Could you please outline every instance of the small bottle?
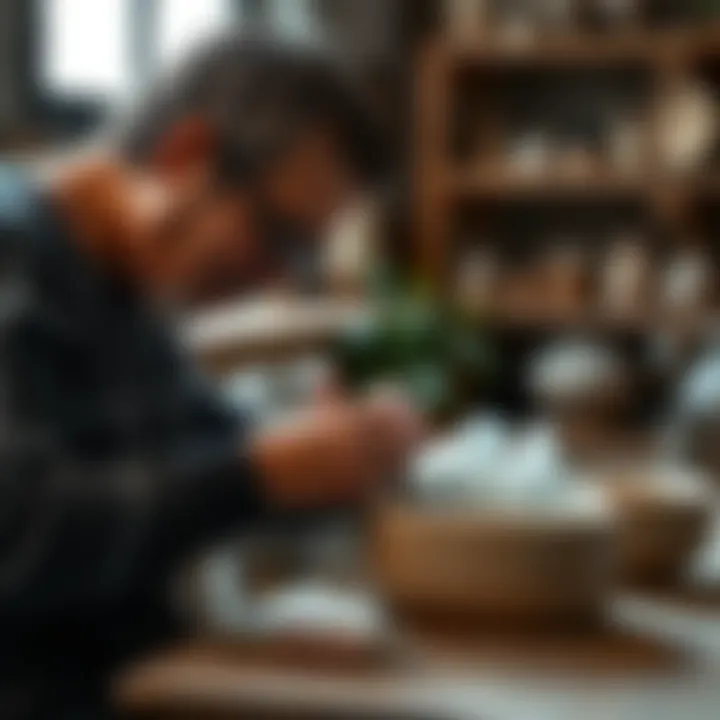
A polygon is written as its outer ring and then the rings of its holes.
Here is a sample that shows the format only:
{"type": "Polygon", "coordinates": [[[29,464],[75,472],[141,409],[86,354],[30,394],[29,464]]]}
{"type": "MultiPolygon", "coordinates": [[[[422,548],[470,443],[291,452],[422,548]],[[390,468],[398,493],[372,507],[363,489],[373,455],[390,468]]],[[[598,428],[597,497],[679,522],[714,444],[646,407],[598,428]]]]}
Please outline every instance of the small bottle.
{"type": "Polygon", "coordinates": [[[513,140],[509,149],[509,156],[507,162],[508,168],[516,175],[526,178],[540,176],[547,172],[550,162],[550,144],[546,136],[541,132],[532,132],[519,136],[513,140]]]}
{"type": "Polygon", "coordinates": [[[469,252],[464,255],[458,268],[456,292],[460,306],[473,315],[480,314],[488,309],[493,300],[498,277],[498,265],[496,257],[491,251],[483,249],[477,249],[469,252]]]}
{"type": "Polygon", "coordinates": [[[337,218],[334,224],[330,229],[325,259],[326,276],[331,289],[338,295],[353,296],[361,295],[365,289],[369,274],[376,260],[375,251],[381,231],[377,208],[370,201],[363,201],[337,218]]]}
{"type": "Polygon", "coordinates": [[[718,137],[717,122],[717,106],[712,92],[701,83],[690,83],[669,94],[663,99],[659,112],[659,135],[661,143],[662,159],[667,170],[680,173],[696,170],[707,160],[718,137]]]}
{"type": "Polygon", "coordinates": [[[587,267],[586,259],[580,247],[574,244],[563,243],[556,246],[549,252],[542,263],[542,285],[544,289],[544,302],[551,313],[563,316],[573,316],[582,310],[585,303],[587,267]]]}
{"type": "Polygon", "coordinates": [[[446,0],[445,6],[446,20],[446,26],[451,36],[461,40],[471,40],[477,37],[486,28],[487,14],[487,0],[446,0]]]}
{"type": "Polygon", "coordinates": [[[575,143],[560,147],[557,151],[557,156],[554,164],[559,175],[565,179],[581,181],[591,176],[597,168],[597,156],[590,148],[580,143],[575,143]]]}
{"type": "Polygon", "coordinates": [[[700,247],[686,249],[679,252],[672,258],[665,272],[663,299],[667,309],[673,311],[690,311],[700,309],[708,303],[712,284],[713,274],[710,257],[700,247]]]}
{"type": "Polygon", "coordinates": [[[643,129],[642,124],[632,117],[620,117],[611,122],[608,134],[608,142],[609,160],[614,170],[624,175],[635,175],[641,170],[643,161],[643,129]]]}
{"type": "Polygon", "coordinates": [[[645,246],[640,239],[628,234],[617,239],[606,255],[600,288],[601,296],[600,303],[604,312],[614,315],[629,315],[637,312],[646,304],[650,281],[650,265],[645,246]]]}

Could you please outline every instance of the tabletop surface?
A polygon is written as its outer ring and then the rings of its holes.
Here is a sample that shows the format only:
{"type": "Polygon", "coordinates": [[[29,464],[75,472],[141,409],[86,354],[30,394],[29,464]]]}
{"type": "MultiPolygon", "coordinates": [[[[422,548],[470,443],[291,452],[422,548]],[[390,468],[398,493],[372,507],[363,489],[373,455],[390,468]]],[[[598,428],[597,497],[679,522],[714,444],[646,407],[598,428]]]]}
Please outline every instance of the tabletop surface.
{"type": "Polygon", "coordinates": [[[294,715],[290,711],[338,717],[491,718],[514,720],[568,720],[600,718],[618,720],[717,720],[720,709],[720,592],[716,602],[698,603],[631,593],[620,595],[612,604],[613,630],[601,636],[553,637],[546,640],[424,637],[415,638],[407,663],[345,668],[331,657],[301,671],[282,664],[274,666],[237,650],[206,642],[172,650],[137,666],[120,678],[117,687],[119,701],[127,709],[164,709],[193,706],[203,710],[238,710],[255,707],[294,715]]]}

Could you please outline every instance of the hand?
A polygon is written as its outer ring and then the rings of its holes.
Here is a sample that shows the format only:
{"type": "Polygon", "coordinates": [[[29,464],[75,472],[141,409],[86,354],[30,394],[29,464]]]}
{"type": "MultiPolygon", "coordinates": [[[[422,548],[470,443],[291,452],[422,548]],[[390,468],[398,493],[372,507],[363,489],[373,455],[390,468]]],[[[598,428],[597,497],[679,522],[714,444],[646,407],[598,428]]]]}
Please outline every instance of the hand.
{"type": "Polygon", "coordinates": [[[253,455],[271,502],[288,509],[315,509],[361,501],[402,470],[403,464],[418,438],[419,419],[408,405],[394,397],[376,396],[363,402],[354,404],[336,397],[326,399],[320,406],[305,412],[294,419],[258,438],[253,455]]]}
{"type": "Polygon", "coordinates": [[[409,452],[419,444],[425,433],[425,428],[420,414],[415,411],[402,392],[391,386],[378,386],[366,401],[364,407],[370,418],[374,436],[372,452],[378,457],[378,462],[385,468],[385,472],[395,476],[403,471],[403,465],[409,452]]]}

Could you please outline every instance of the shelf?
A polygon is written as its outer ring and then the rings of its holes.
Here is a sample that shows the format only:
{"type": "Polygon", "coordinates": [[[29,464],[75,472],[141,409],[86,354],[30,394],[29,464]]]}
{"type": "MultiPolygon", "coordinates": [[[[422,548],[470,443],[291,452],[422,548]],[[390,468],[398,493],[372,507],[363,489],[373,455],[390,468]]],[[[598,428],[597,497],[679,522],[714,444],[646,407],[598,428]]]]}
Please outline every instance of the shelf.
{"type": "Polygon", "coordinates": [[[663,332],[672,332],[688,336],[700,336],[717,327],[720,320],[720,313],[714,310],[693,313],[689,312],[672,315],[662,312],[650,312],[628,315],[603,313],[597,308],[581,310],[573,313],[550,312],[540,307],[521,310],[497,309],[489,309],[484,317],[488,325],[495,328],[510,330],[565,331],[575,330],[608,332],[624,334],[640,335],[663,332]]]}
{"type": "Polygon", "coordinates": [[[447,176],[446,189],[452,196],[491,200],[589,200],[604,201],[611,200],[652,201],[657,198],[659,202],[670,193],[694,197],[717,198],[720,194],[720,176],[715,174],[651,176],[645,173],[631,174],[619,174],[611,171],[589,173],[575,176],[555,174],[524,175],[501,169],[485,169],[452,170],[447,176]]]}
{"type": "Polygon", "coordinates": [[[530,68],[564,66],[605,67],[609,66],[652,65],[672,57],[720,57],[720,26],[716,21],[705,26],[680,30],[648,30],[622,31],[611,34],[574,32],[569,34],[539,36],[525,40],[499,39],[497,34],[485,37],[479,35],[475,40],[463,40],[446,36],[441,42],[442,53],[456,66],[466,64],[505,67],[517,66],[530,68]]]}
{"type": "MultiPolygon", "coordinates": [[[[458,231],[456,216],[460,212],[462,222],[483,224],[479,216],[464,211],[476,200],[481,207],[498,203],[555,204],[553,210],[568,210],[572,204],[597,216],[631,206],[666,236],[684,240],[709,232],[706,210],[720,201],[720,174],[703,170],[680,174],[665,171],[662,163],[660,99],[682,87],[684,82],[720,66],[720,18],[682,27],[639,26],[613,32],[589,32],[573,28],[552,33],[544,32],[512,41],[500,31],[486,32],[464,39],[444,33],[434,37],[419,58],[417,155],[418,159],[416,228],[419,272],[440,288],[448,282],[454,233],[458,231]],[[515,81],[510,71],[517,69],[564,73],[575,69],[626,71],[640,70],[648,76],[651,103],[639,86],[633,91],[641,94],[638,110],[647,124],[640,139],[641,165],[632,167],[630,172],[604,163],[606,157],[593,155],[589,163],[577,165],[570,157],[557,157],[534,173],[512,170],[502,149],[509,131],[504,127],[502,85],[515,81]],[[486,154],[457,158],[451,154],[455,133],[463,146],[477,145],[486,154]],[[469,102],[458,107],[462,112],[476,116],[457,124],[454,96],[470,92],[469,102]],[[455,75],[474,70],[498,75],[470,84],[455,75]],[[477,137],[463,136],[476,131],[477,137]]],[[[659,320],[610,321],[584,315],[579,318],[522,317],[503,315],[497,320],[506,324],[626,327],[641,329],[660,327],[659,320]]],[[[542,103],[542,91],[536,98],[532,82],[528,87],[518,87],[518,92],[530,92],[529,102],[542,103]]],[[[563,111],[559,102],[555,115],[563,111]]]]}
{"type": "Polygon", "coordinates": [[[511,67],[516,66],[533,68],[572,64],[580,64],[585,66],[642,64],[652,62],[656,52],[645,37],[634,37],[612,42],[582,37],[563,37],[556,38],[541,38],[520,44],[487,39],[479,39],[475,42],[464,42],[450,41],[445,47],[445,53],[459,64],[511,67]]]}
{"type": "Polygon", "coordinates": [[[576,176],[562,175],[523,175],[506,171],[470,170],[453,172],[448,179],[448,188],[452,195],[491,199],[564,199],[571,198],[604,200],[609,197],[622,199],[643,197],[652,183],[646,175],[621,175],[610,172],[585,174],[576,176]]]}

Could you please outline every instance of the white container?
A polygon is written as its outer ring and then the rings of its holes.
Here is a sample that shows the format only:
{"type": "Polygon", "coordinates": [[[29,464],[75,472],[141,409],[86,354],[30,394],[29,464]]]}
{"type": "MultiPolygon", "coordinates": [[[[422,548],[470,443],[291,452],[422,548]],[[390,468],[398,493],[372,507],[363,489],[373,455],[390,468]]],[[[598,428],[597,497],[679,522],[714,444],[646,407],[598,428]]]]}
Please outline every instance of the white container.
{"type": "Polygon", "coordinates": [[[687,172],[695,170],[707,160],[718,137],[718,116],[716,100],[712,91],[701,83],[694,83],[683,86],[663,99],[659,114],[659,134],[664,165],[669,170],[675,172],[687,172]]]}
{"type": "Polygon", "coordinates": [[[522,177],[529,178],[537,177],[546,174],[550,165],[551,155],[551,146],[547,137],[541,131],[527,134],[514,139],[509,149],[508,166],[513,173],[522,177]]]}

